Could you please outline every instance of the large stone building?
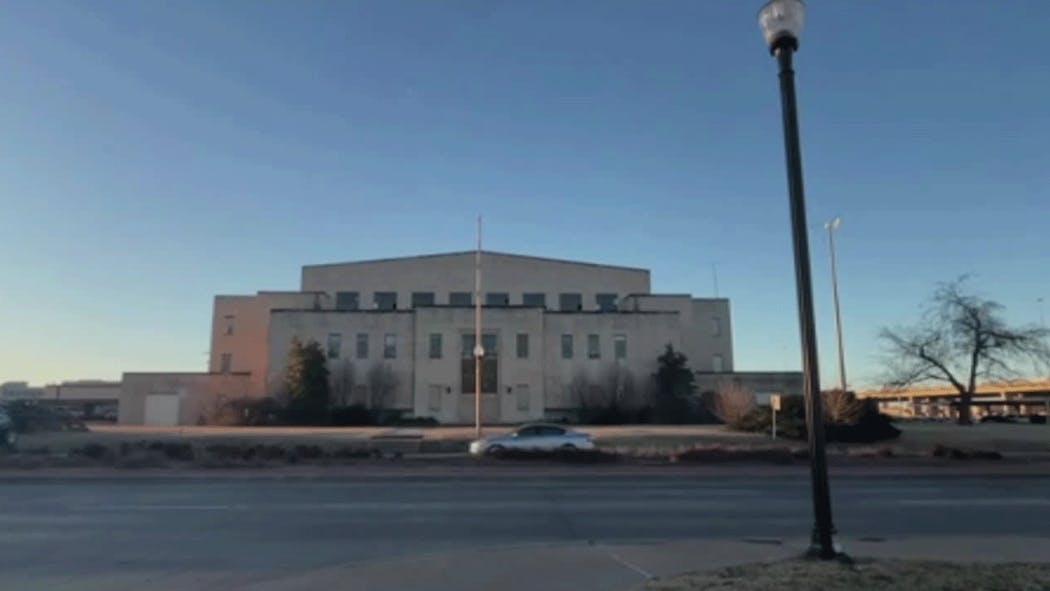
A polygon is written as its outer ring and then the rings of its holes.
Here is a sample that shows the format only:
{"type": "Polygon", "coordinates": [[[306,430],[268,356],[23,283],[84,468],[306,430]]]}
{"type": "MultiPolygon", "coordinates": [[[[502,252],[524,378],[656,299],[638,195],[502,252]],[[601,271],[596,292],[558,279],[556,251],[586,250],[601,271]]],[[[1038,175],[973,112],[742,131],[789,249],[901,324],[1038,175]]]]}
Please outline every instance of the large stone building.
{"type": "MultiPolygon", "coordinates": [[[[279,394],[292,339],[317,341],[325,348],[335,396],[343,403],[360,402],[400,411],[406,416],[433,417],[444,423],[472,423],[474,415],[474,251],[368,261],[304,266],[299,291],[215,296],[209,372],[197,374],[125,374],[119,420],[130,423],[204,423],[219,399],[279,394]]],[[[715,374],[733,377],[733,354],[729,300],[722,298],[695,298],[688,294],[652,294],[649,270],[489,252],[481,255],[483,413],[486,423],[507,423],[571,415],[581,396],[610,379],[632,381],[640,393],[667,344],[687,354],[692,368],[710,381],[715,374]]]]}

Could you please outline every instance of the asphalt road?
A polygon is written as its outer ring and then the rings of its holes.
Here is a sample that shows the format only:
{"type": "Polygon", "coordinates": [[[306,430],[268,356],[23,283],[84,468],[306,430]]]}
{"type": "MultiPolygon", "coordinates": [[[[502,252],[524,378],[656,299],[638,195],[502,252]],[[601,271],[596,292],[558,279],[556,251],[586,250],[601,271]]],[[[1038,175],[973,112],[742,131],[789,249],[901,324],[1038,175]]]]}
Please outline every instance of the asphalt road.
{"type": "MultiPolygon", "coordinates": [[[[110,573],[226,570],[247,573],[299,572],[352,562],[473,548],[565,542],[625,543],[703,538],[796,538],[807,535],[812,520],[806,474],[735,477],[731,468],[719,477],[651,472],[637,475],[575,474],[568,468],[558,475],[468,473],[455,476],[372,476],[364,478],[138,478],[70,480],[12,480],[0,482],[0,575],[31,581],[34,576],[97,577],[110,573]]],[[[1050,478],[898,477],[838,477],[833,482],[836,524],[843,538],[974,535],[1050,536],[1050,478]]]]}

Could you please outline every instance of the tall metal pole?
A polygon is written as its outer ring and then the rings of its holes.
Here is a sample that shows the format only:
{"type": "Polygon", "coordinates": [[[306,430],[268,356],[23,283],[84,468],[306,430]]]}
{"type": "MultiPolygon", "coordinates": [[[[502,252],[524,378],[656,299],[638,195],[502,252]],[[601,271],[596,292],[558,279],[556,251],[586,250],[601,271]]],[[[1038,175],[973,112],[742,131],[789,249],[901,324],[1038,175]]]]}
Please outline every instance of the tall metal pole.
{"type": "Polygon", "coordinates": [[[779,66],[780,89],[792,230],[798,311],[800,325],[805,402],[815,521],[809,553],[825,559],[833,558],[839,553],[835,548],[825,446],[825,441],[812,290],[812,285],[803,182],[794,75],[792,59],[797,40],[786,38],[773,47],[779,66]]]}
{"type": "Polygon", "coordinates": [[[474,292],[475,314],[475,334],[474,347],[472,353],[474,357],[475,407],[475,436],[480,439],[482,435],[482,422],[481,366],[483,359],[483,352],[481,332],[481,320],[482,316],[481,299],[481,260],[482,238],[482,219],[480,214],[477,219],[477,246],[475,256],[475,288],[474,292]]]}
{"type": "Polygon", "coordinates": [[[838,355],[840,389],[843,393],[847,391],[847,382],[842,331],[839,294],[837,276],[837,264],[834,237],[834,233],[841,222],[841,218],[837,217],[825,225],[828,231],[829,247],[831,262],[831,270],[836,331],[838,355]]]}

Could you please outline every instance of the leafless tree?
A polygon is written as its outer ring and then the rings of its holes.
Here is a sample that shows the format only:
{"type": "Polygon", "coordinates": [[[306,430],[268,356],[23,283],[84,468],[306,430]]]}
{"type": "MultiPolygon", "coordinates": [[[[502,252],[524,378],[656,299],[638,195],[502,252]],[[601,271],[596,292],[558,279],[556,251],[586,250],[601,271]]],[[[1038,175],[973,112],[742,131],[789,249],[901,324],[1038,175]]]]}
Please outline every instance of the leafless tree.
{"type": "Polygon", "coordinates": [[[645,402],[639,397],[637,385],[633,373],[621,364],[611,364],[601,373],[600,388],[603,394],[603,398],[606,406],[631,411],[638,410],[645,402]]]}
{"type": "Polygon", "coordinates": [[[971,402],[980,380],[1005,380],[1018,375],[1019,366],[1029,362],[1033,371],[1044,371],[1050,364],[1050,348],[1047,343],[1050,332],[1045,328],[1032,326],[1016,327],[1008,326],[1002,316],[1003,305],[965,291],[966,276],[958,280],[940,285],[929,301],[920,322],[911,327],[900,329],[883,329],[880,335],[885,347],[887,367],[886,384],[891,387],[902,388],[915,384],[937,382],[950,384],[959,394],[959,424],[971,424],[971,402]]]}
{"type": "Polygon", "coordinates": [[[848,424],[855,423],[861,415],[864,409],[863,402],[859,401],[854,393],[838,389],[834,389],[823,392],[824,412],[825,423],[840,424],[848,424]]]}
{"type": "Polygon", "coordinates": [[[720,420],[729,425],[736,423],[756,406],[755,395],[750,390],[735,382],[727,381],[720,384],[718,390],[711,399],[711,412],[720,420]]]}
{"type": "Polygon", "coordinates": [[[367,375],[370,396],[369,407],[375,409],[383,409],[388,407],[392,402],[398,386],[398,380],[396,375],[389,366],[381,362],[377,362],[369,368],[367,375]]]}
{"type": "Polygon", "coordinates": [[[340,365],[332,369],[330,373],[330,379],[331,383],[330,390],[334,404],[341,405],[347,405],[351,403],[353,397],[355,385],[355,370],[352,362],[348,360],[344,360],[340,365]]]}

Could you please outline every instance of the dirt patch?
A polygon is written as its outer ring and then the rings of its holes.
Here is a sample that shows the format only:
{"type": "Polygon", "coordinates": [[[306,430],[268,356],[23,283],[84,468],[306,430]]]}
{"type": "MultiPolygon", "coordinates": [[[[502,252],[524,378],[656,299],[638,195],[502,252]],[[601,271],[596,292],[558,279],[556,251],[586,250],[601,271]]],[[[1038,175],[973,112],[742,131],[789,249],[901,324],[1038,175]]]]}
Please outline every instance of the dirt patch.
{"type": "Polygon", "coordinates": [[[794,591],[871,591],[893,589],[908,590],[969,591],[1050,591],[1050,564],[1036,563],[966,563],[908,560],[860,560],[851,565],[830,561],[791,560],[780,562],[747,565],[702,573],[694,573],[651,583],[645,588],[649,591],[698,591],[702,590],[767,591],[790,589],[794,591]]]}

